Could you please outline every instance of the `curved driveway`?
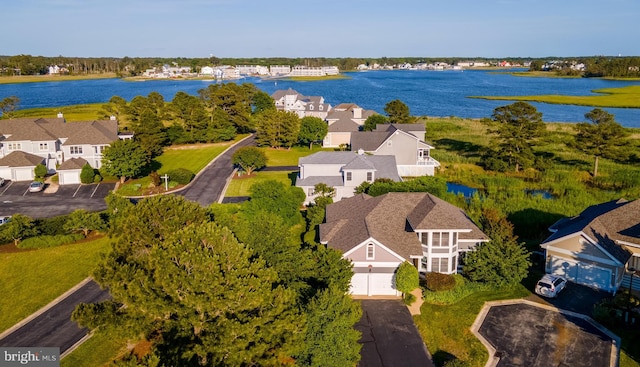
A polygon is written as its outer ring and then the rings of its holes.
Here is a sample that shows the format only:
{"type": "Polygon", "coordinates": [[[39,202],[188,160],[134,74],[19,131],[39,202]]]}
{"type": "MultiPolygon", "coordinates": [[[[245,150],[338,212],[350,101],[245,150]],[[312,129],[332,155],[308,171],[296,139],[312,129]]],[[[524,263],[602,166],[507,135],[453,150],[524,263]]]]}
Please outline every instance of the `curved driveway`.
{"type": "Polygon", "coordinates": [[[251,135],[228,149],[220,155],[199,173],[189,186],[176,194],[184,196],[187,199],[194,201],[205,207],[217,202],[220,200],[228,180],[233,172],[232,155],[239,148],[247,146],[255,145],[255,136],[251,135]]]}

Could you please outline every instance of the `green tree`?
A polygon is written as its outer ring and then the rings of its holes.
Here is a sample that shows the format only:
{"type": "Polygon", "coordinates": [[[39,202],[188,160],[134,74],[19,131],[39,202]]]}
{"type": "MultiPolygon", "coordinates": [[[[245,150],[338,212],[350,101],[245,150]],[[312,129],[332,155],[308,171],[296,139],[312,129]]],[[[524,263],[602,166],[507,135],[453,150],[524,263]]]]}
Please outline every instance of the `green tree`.
{"type": "Polygon", "coordinates": [[[258,114],[264,111],[269,110],[276,109],[274,100],[268,93],[258,90],[253,95],[252,100],[253,110],[253,114],[258,114]]]}
{"type": "Polygon", "coordinates": [[[343,291],[334,287],[331,287],[320,292],[312,299],[307,308],[307,328],[305,338],[306,346],[302,354],[298,356],[296,361],[298,365],[319,367],[330,366],[356,366],[360,358],[361,345],[357,342],[362,334],[353,327],[360,319],[362,315],[361,307],[343,291]]]}
{"type": "Polygon", "coordinates": [[[210,113],[212,120],[218,111],[223,113],[226,117],[226,120],[231,122],[234,125],[238,132],[245,133],[253,130],[251,115],[252,111],[252,97],[256,90],[255,86],[248,84],[225,83],[223,84],[210,84],[207,88],[199,90],[198,92],[205,105],[210,113]]]}
{"type": "Polygon", "coordinates": [[[85,238],[86,238],[91,231],[100,231],[105,228],[105,224],[99,213],[95,212],[89,212],[83,209],[75,209],[68,217],[63,226],[66,231],[71,232],[82,232],[85,238]]]}
{"type": "Polygon", "coordinates": [[[45,165],[41,163],[39,164],[37,164],[34,168],[34,174],[36,178],[41,179],[45,177],[47,175],[48,171],[45,165]]]}
{"type": "Polygon", "coordinates": [[[250,146],[240,148],[233,154],[232,159],[232,163],[240,166],[249,176],[255,169],[260,169],[266,166],[267,162],[267,158],[265,153],[260,149],[256,147],[250,146]]]}
{"type": "Polygon", "coordinates": [[[104,112],[103,118],[109,118],[110,116],[114,116],[118,118],[125,115],[127,110],[127,101],[123,98],[119,96],[112,96],[106,105],[101,106],[104,112]]]}
{"type": "Polygon", "coordinates": [[[181,91],[176,93],[171,103],[171,109],[174,120],[182,126],[188,138],[186,142],[206,142],[206,130],[209,125],[209,118],[207,112],[201,99],[195,96],[190,95],[181,91]]]}
{"type": "Polygon", "coordinates": [[[398,268],[396,272],[395,280],[396,284],[396,288],[400,291],[405,294],[409,293],[415,289],[419,287],[419,276],[417,268],[410,263],[405,260],[398,268]]]}
{"type": "Polygon", "coordinates": [[[534,158],[532,146],[537,138],[544,134],[546,127],[542,119],[542,113],[538,112],[535,107],[525,102],[516,102],[510,105],[498,107],[493,112],[492,120],[484,121],[489,126],[488,133],[496,135],[497,155],[514,167],[517,173],[521,167],[532,165],[534,158]]]}
{"type": "Polygon", "coordinates": [[[500,213],[495,209],[484,209],[480,221],[483,231],[492,239],[488,242],[480,244],[472,251],[467,253],[464,259],[464,274],[472,281],[488,283],[498,286],[514,286],[527,276],[530,263],[528,259],[529,255],[525,247],[517,242],[517,237],[513,235],[513,225],[500,213]]]}
{"type": "Polygon", "coordinates": [[[576,133],[574,147],[579,150],[594,157],[593,177],[597,177],[598,173],[598,166],[600,157],[610,158],[614,159],[623,157],[625,154],[624,147],[628,146],[628,142],[627,138],[629,134],[626,129],[616,122],[613,115],[599,108],[596,108],[585,114],[585,118],[591,122],[576,123],[575,127],[576,133]]]}
{"type": "Polygon", "coordinates": [[[365,121],[363,127],[363,131],[371,131],[375,130],[377,125],[379,124],[383,124],[388,123],[388,119],[383,115],[377,114],[376,114],[369,116],[365,121]]]}
{"type": "Polygon", "coordinates": [[[19,243],[23,238],[37,235],[38,232],[33,219],[27,216],[20,214],[14,214],[9,222],[0,226],[0,237],[4,240],[12,240],[17,247],[19,243]]]}
{"type": "Polygon", "coordinates": [[[104,150],[103,155],[103,168],[108,174],[120,177],[121,183],[124,183],[127,177],[136,177],[141,174],[149,162],[147,154],[140,146],[138,142],[131,140],[117,140],[104,150]]]}
{"type": "Polygon", "coordinates": [[[400,100],[396,99],[389,102],[385,105],[384,110],[388,117],[389,123],[396,124],[404,124],[413,122],[413,118],[411,117],[409,107],[404,103],[400,100]]]}
{"type": "Polygon", "coordinates": [[[17,111],[20,100],[17,96],[10,96],[0,100],[0,117],[9,119],[13,118],[16,109],[17,111]]]}
{"type": "Polygon", "coordinates": [[[288,111],[274,110],[267,110],[255,116],[256,124],[256,141],[259,146],[266,146],[274,148],[290,147],[297,142],[300,129],[300,120],[296,114],[288,111]]]}
{"type": "Polygon", "coordinates": [[[85,184],[89,184],[94,182],[95,172],[93,168],[87,163],[84,164],[81,170],[80,177],[81,183],[85,184]]]}
{"type": "Polygon", "coordinates": [[[300,143],[309,145],[310,151],[314,142],[321,142],[328,133],[328,126],[326,122],[321,119],[317,117],[305,116],[300,121],[300,127],[299,134],[298,138],[300,143]]]}
{"type": "Polygon", "coordinates": [[[302,217],[300,210],[305,198],[304,191],[298,187],[288,186],[281,182],[274,180],[267,180],[253,184],[250,189],[250,195],[251,199],[246,203],[243,209],[250,213],[256,213],[260,211],[267,211],[275,214],[282,218],[288,225],[293,225],[302,223],[302,217]]]}
{"type": "MultiPolygon", "coordinates": [[[[156,335],[156,354],[164,365],[207,365],[226,366],[283,364],[300,350],[300,332],[304,327],[306,318],[297,311],[294,293],[278,285],[277,273],[266,266],[263,260],[254,256],[251,250],[237,242],[232,232],[213,223],[193,223],[154,241],[147,251],[131,254],[129,250],[121,252],[125,247],[114,247],[96,275],[96,279],[103,287],[108,287],[115,301],[121,304],[119,322],[129,326],[129,331],[140,330],[148,337],[156,335]]],[[[84,324],[84,318],[95,321],[90,312],[78,313],[80,322],[84,324]]],[[[116,318],[103,317],[108,321],[116,318]]]]}

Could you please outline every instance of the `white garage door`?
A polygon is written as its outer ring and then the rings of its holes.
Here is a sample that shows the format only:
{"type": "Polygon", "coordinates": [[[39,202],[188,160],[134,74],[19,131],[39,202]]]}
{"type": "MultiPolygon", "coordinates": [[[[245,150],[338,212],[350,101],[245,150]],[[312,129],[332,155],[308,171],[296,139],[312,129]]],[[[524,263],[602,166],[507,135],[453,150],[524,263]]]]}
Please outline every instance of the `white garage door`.
{"type": "Polygon", "coordinates": [[[581,263],[561,258],[552,257],[552,266],[551,273],[562,276],[576,283],[599,289],[610,290],[611,272],[610,270],[593,265],[581,263]]]}
{"type": "Polygon", "coordinates": [[[80,180],[79,173],[76,171],[64,172],[66,171],[59,171],[59,183],[62,185],[75,184],[79,184],[80,180]]]}
{"type": "Polygon", "coordinates": [[[351,279],[350,293],[354,295],[366,295],[370,296],[377,295],[399,295],[395,288],[395,281],[393,273],[375,273],[355,273],[351,279]]]}
{"type": "Polygon", "coordinates": [[[5,167],[4,168],[0,168],[0,177],[5,179],[6,180],[10,180],[12,177],[11,168],[5,167]]]}
{"type": "Polygon", "coordinates": [[[29,181],[33,180],[34,176],[33,169],[31,168],[17,168],[14,170],[15,176],[15,180],[18,181],[29,181]]]}

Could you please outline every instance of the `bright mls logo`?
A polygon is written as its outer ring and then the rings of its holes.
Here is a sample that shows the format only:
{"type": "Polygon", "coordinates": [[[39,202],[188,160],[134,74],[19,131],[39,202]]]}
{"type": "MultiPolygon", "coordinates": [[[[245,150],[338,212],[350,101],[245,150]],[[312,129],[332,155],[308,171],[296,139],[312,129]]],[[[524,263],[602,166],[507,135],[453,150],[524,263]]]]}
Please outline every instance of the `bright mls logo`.
{"type": "Polygon", "coordinates": [[[0,348],[0,367],[30,366],[47,367],[60,367],[60,352],[58,347],[53,348],[49,347],[45,348],[30,347],[20,348],[4,348],[0,348]]]}

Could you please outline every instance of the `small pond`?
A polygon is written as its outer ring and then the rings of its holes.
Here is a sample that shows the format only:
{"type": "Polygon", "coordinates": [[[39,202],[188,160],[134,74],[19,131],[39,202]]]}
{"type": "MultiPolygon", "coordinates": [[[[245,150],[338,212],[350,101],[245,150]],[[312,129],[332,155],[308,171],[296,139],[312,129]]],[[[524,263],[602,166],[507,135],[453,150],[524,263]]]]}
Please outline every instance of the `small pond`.
{"type": "MultiPolygon", "coordinates": [[[[452,193],[456,195],[462,194],[465,198],[471,198],[474,194],[478,193],[479,189],[470,187],[462,184],[447,182],[447,192],[452,193]]],[[[546,190],[532,189],[525,189],[524,191],[527,195],[540,197],[544,199],[553,199],[555,198],[552,193],[546,190]]]]}

